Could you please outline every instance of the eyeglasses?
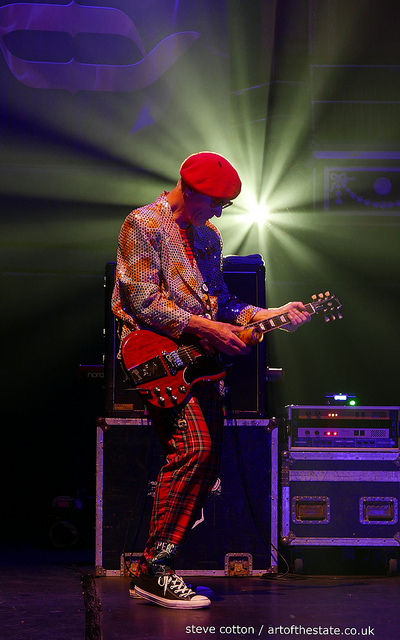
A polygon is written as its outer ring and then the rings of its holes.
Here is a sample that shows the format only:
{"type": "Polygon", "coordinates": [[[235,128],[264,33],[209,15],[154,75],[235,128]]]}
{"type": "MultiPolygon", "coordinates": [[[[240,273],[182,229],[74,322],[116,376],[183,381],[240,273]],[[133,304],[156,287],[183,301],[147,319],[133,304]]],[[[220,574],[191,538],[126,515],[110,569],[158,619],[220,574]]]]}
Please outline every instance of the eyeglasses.
{"type": "MultiPolygon", "coordinates": [[[[211,198],[209,206],[213,209],[221,208],[222,209],[226,208],[232,205],[234,203],[231,201],[222,199],[212,198],[211,198]]],[[[192,193],[197,193],[201,195],[206,195],[201,193],[201,192],[194,189],[185,185],[186,188],[192,193]]]]}
{"type": "Polygon", "coordinates": [[[212,208],[221,208],[223,209],[228,207],[232,205],[233,203],[232,201],[213,199],[211,199],[210,206],[212,208]]]}

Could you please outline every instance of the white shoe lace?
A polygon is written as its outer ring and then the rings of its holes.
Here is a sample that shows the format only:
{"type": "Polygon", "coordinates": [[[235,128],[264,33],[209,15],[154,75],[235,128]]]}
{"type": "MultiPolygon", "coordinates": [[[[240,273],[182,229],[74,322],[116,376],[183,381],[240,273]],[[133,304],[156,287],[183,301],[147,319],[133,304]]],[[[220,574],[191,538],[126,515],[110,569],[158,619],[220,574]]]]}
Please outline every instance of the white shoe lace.
{"type": "Polygon", "coordinates": [[[177,574],[170,574],[172,575],[160,576],[158,579],[158,583],[160,587],[164,589],[164,597],[168,587],[179,597],[188,597],[192,595],[196,595],[194,591],[191,590],[177,574]]]}

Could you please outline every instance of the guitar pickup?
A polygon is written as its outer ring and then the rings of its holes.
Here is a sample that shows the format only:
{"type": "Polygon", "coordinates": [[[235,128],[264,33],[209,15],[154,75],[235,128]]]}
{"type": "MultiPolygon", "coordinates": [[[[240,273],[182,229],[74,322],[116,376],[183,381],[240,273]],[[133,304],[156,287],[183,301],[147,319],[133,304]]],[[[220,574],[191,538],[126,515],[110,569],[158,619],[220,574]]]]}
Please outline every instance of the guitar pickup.
{"type": "Polygon", "coordinates": [[[162,354],[167,364],[169,371],[171,375],[175,375],[178,370],[184,368],[185,365],[183,361],[177,351],[167,353],[165,352],[162,354]]]}

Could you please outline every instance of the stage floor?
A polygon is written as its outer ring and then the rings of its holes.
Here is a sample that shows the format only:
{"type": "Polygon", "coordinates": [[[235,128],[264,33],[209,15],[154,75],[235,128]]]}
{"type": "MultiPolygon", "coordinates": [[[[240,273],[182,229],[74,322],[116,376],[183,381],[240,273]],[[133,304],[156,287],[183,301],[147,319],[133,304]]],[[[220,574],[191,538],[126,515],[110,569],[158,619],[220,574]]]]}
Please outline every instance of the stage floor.
{"type": "Polygon", "coordinates": [[[400,636],[400,576],[300,576],[290,575],[281,579],[210,577],[184,578],[194,586],[207,586],[213,591],[211,608],[197,611],[175,611],[155,606],[141,599],[130,599],[128,593],[129,579],[120,577],[93,578],[94,572],[91,551],[62,552],[10,547],[1,551],[0,596],[0,640],[116,640],[147,639],[180,640],[193,637],[207,639],[233,637],[274,639],[297,638],[369,637],[381,640],[398,640],[400,636]]]}

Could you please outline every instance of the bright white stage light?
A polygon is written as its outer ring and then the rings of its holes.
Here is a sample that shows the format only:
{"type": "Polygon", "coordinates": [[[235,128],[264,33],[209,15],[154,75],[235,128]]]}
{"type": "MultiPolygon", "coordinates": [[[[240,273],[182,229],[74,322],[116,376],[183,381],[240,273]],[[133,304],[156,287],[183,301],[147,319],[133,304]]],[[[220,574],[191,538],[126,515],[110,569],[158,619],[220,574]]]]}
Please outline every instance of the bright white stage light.
{"type": "Polygon", "coordinates": [[[264,224],[269,222],[269,218],[270,214],[269,208],[264,204],[255,204],[250,208],[246,214],[246,220],[251,224],[258,224],[260,227],[264,224]]]}

